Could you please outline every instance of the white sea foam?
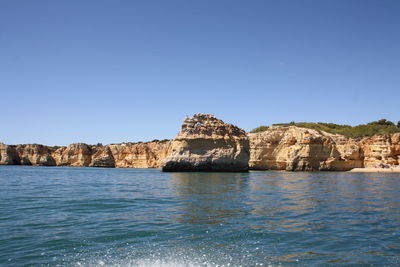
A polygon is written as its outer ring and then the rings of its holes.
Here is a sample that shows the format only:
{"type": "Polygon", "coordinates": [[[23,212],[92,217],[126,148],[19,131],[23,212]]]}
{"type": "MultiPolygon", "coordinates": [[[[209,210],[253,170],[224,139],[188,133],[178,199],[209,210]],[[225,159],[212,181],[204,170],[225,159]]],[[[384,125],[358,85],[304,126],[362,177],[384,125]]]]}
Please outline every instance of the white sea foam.
{"type": "Polygon", "coordinates": [[[97,267],[105,266],[108,267],[201,267],[219,267],[242,266],[280,266],[274,264],[263,262],[250,262],[245,257],[241,259],[233,258],[228,255],[213,255],[200,253],[198,255],[182,253],[176,253],[166,254],[154,253],[154,255],[149,255],[146,258],[140,257],[136,254],[122,255],[111,254],[107,252],[102,256],[98,255],[85,258],[86,257],[81,258],[77,261],[72,261],[70,265],[78,267],[82,266],[97,267]]]}
{"type": "MultiPolygon", "coordinates": [[[[187,261],[183,261],[179,259],[174,260],[174,259],[141,259],[139,260],[115,260],[108,262],[103,261],[103,260],[87,262],[76,262],[73,266],[84,266],[95,267],[99,266],[116,267],[201,267],[221,267],[240,266],[244,266],[230,263],[222,264],[218,264],[213,262],[203,261],[204,262],[194,260],[191,262],[187,261]]],[[[257,263],[253,266],[268,266],[270,267],[278,265],[275,265],[261,263],[257,263]]]]}

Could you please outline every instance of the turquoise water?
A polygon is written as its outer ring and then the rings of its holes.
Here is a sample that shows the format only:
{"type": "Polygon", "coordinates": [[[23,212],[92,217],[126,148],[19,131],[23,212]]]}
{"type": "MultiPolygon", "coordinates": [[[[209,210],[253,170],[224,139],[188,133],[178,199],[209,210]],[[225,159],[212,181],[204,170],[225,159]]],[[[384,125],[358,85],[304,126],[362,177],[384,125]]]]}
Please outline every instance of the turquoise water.
{"type": "Polygon", "coordinates": [[[7,266],[181,266],[268,266],[351,265],[400,265],[400,174],[372,174],[329,172],[307,173],[267,172],[233,173],[161,173],[160,170],[0,166],[0,266],[7,266]]]}

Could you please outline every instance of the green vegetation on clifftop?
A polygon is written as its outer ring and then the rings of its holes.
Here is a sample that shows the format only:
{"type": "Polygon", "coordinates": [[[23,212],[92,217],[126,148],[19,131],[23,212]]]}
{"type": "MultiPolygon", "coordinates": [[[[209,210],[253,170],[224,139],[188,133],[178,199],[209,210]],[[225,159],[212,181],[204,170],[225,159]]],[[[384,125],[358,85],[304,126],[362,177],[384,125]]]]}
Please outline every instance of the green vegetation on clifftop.
{"type": "MultiPolygon", "coordinates": [[[[400,120],[397,124],[397,126],[392,122],[385,119],[381,119],[381,120],[355,126],[345,125],[340,125],[332,123],[324,123],[320,122],[316,123],[298,122],[283,123],[273,124],[273,126],[294,126],[328,132],[328,133],[339,134],[355,138],[368,136],[388,134],[400,132],[400,120]]],[[[261,126],[252,130],[251,133],[261,132],[267,130],[269,126],[261,126]]]]}
{"type": "Polygon", "coordinates": [[[256,128],[251,131],[251,133],[255,133],[262,132],[268,130],[269,127],[267,126],[260,126],[256,128]]]}

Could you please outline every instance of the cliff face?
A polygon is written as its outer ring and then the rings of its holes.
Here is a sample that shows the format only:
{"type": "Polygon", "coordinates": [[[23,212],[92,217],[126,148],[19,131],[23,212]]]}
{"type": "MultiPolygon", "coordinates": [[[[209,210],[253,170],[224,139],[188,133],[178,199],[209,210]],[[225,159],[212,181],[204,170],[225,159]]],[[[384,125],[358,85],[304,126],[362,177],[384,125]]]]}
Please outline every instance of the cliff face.
{"type": "Polygon", "coordinates": [[[30,144],[26,145],[17,145],[15,148],[19,157],[20,163],[22,165],[45,166],[54,166],[55,164],[54,158],[51,155],[51,151],[47,146],[36,144],[30,144]]]}
{"type": "Polygon", "coordinates": [[[364,152],[364,161],[365,167],[380,167],[400,165],[400,133],[395,133],[397,134],[378,136],[374,136],[362,139],[361,142],[364,152]]]}
{"type": "Polygon", "coordinates": [[[97,146],[80,143],[74,144],[64,147],[54,148],[36,144],[29,144],[12,146],[0,143],[0,165],[22,165],[45,166],[66,166],[83,167],[87,166],[94,167],[115,167],[138,168],[157,168],[161,166],[161,161],[165,158],[168,153],[170,145],[169,141],[163,142],[131,143],[118,144],[103,146],[97,146]]]}
{"type": "Polygon", "coordinates": [[[20,161],[19,156],[15,148],[15,146],[5,145],[7,144],[0,143],[0,165],[15,165],[19,164],[20,161]]]}
{"type": "Polygon", "coordinates": [[[62,147],[53,152],[52,156],[55,160],[57,166],[72,166],[76,167],[83,166],[87,166],[91,163],[92,157],[92,147],[86,144],[80,143],[75,143],[77,144],[72,144],[66,147],[62,147]]]}
{"type": "Polygon", "coordinates": [[[185,119],[180,132],[173,141],[137,143],[126,143],[101,146],[88,145],[82,143],[72,144],[66,147],[50,147],[38,144],[10,145],[0,143],[0,165],[11,165],[99,167],[140,168],[157,168],[162,167],[164,171],[244,171],[248,169],[269,170],[314,171],[319,170],[346,171],[354,168],[395,167],[400,165],[400,133],[355,139],[319,131],[293,126],[271,126],[265,132],[247,134],[241,129],[231,124],[227,124],[211,115],[197,114],[190,118],[185,119]]]}
{"type": "Polygon", "coordinates": [[[392,165],[399,165],[400,149],[400,134],[387,135],[383,136],[375,136],[361,139],[354,139],[319,131],[291,126],[287,127],[277,126],[273,126],[266,131],[258,133],[249,133],[251,155],[249,164],[249,168],[256,169],[287,170],[294,171],[310,171],[321,170],[344,171],[355,168],[372,167],[379,167],[392,165]]]}
{"type": "Polygon", "coordinates": [[[225,123],[212,115],[204,114],[195,114],[193,117],[184,119],[181,130],[175,139],[172,141],[170,153],[162,165],[163,171],[248,171],[249,149],[249,142],[245,131],[233,125],[225,123]]]}
{"type": "Polygon", "coordinates": [[[171,143],[169,140],[164,142],[152,142],[135,144],[127,143],[128,144],[109,145],[110,150],[115,160],[115,166],[125,168],[157,168],[161,167],[161,162],[165,159],[169,152],[171,143]]]}

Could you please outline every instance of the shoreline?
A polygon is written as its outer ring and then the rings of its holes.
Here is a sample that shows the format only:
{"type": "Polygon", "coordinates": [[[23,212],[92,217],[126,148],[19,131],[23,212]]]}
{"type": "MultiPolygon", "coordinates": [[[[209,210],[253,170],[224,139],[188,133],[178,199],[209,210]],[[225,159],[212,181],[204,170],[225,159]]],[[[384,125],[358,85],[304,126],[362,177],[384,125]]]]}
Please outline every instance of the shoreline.
{"type": "MultiPolygon", "coordinates": [[[[307,172],[311,173],[316,172],[336,172],[369,173],[400,173],[400,167],[390,168],[378,168],[369,167],[365,168],[354,168],[350,170],[346,171],[339,171],[333,170],[325,171],[327,170],[321,171],[299,171],[277,170],[273,170],[269,169],[265,170],[257,169],[248,169],[248,171],[244,171],[244,173],[249,172],[287,172],[291,173],[302,172],[307,172]]],[[[41,165],[24,165],[16,164],[12,165],[0,164],[0,167],[5,166],[33,167],[59,168],[82,168],[105,169],[117,169],[130,170],[128,169],[137,170],[157,170],[161,171],[162,169],[158,167],[149,167],[145,168],[145,167],[140,168],[132,167],[105,167],[83,166],[72,166],[64,165],[66,166],[56,165],[51,166],[41,165]]],[[[213,173],[214,172],[236,173],[239,171],[232,171],[226,170],[228,171],[205,171],[213,173]]],[[[176,172],[202,172],[200,171],[169,171],[173,173],[176,172]]]]}
{"type": "Polygon", "coordinates": [[[372,173],[400,173],[400,168],[372,168],[368,167],[370,168],[355,168],[347,172],[355,172],[372,173]]]}

